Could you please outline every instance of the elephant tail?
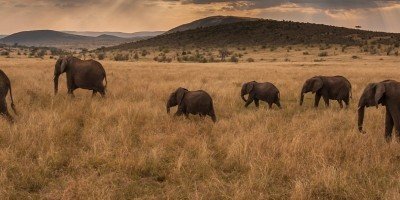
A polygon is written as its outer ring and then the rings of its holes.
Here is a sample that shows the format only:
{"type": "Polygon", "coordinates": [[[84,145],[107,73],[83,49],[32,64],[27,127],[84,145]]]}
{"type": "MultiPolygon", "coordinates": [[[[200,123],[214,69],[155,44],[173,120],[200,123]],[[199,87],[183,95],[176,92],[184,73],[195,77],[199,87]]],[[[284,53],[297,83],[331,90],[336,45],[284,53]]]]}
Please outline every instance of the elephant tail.
{"type": "Polygon", "coordinates": [[[11,107],[16,115],[17,115],[17,113],[14,102],[12,94],[12,89],[10,81],[9,84],[9,89],[11,101],[11,107]]]}

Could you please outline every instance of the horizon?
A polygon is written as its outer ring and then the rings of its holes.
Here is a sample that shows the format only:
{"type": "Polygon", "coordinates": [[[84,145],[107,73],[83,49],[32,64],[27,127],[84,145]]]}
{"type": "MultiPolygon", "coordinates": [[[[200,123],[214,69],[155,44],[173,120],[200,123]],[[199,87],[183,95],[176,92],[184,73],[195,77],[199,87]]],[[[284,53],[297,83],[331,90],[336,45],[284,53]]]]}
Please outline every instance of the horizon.
{"type": "Polygon", "coordinates": [[[383,0],[379,1],[365,0],[336,1],[328,0],[322,0],[317,2],[309,0],[293,0],[287,1],[279,0],[275,1],[235,0],[147,0],[137,2],[133,2],[126,0],[119,0],[115,2],[109,2],[105,0],[80,2],[76,1],[65,2],[58,0],[43,0],[32,3],[28,0],[18,0],[14,1],[0,0],[0,16],[4,19],[14,19],[0,21],[0,35],[8,35],[22,31],[39,30],[46,30],[88,32],[120,32],[125,33],[166,31],[183,24],[207,17],[220,15],[227,16],[249,17],[267,19],[314,23],[350,28],[360,26],[365,30],[396,33],[400,33],[400,28],[396,19],[400,17],[400,0],[383,0]]]}

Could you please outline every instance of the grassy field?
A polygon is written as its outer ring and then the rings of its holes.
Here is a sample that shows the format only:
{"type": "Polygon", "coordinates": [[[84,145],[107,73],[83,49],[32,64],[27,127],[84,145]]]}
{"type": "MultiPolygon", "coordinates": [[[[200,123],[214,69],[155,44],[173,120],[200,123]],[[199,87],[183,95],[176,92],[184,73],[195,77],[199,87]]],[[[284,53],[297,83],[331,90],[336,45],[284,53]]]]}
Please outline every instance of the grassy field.
{"type": "Polygon", "coordinates": [[[357,132],[356,113],[358,98],[367,83],[387,79],[396,79],[400,76],[399,57],[375,56],[364,56],[360,59],[351,59],[352,54],[326,58],[326,62],[313,62],[314,58],[304,61],[299,57],[291,57],[292,62],[269,61],[250,63],[223,63],[197,64],[142,62],[122,62],[102,61],[108,74],[108,95],[106,99],[98,97],[91,99],[91,91],[77,90],[75,100],[66,95],[65,74],[60,81],[60,93],[54,97],[52,78],[55,60],[44,59],[0,58],[0,67],[11,78],[15,103],[19,112],[15,124],[9,125],[5,119],[0,121],[0,199],[130,199],[134,198],[153,199],[400,199],[400,144],[396,141],[386,143],[383,136],[384,128],[384,107],[366,109],[365,128],[367,134],[363,135],[357,132]],[[342,75],[348,78],[353,86],[353,97],[349,110],[340,110],[337,102],[331,102],[331,108],[325,108],[321,100],[319,109],[312,108],[314,97],[310,94],[306,95],[304,107],[297,105],[303,81],[315,75],[342,75]],[[218,122],[214,125],[210,118],[202,119],[194,115],[188,120],[167,115],[165,105],[168,95],[180,86],[193,90],[204,89],[213,96],[218,122]],[[252,80],[272,82],[280,89],[283,109],[268,109],[264,102],[257,110],[253,104],[246,110],[240,96],[240,88],[243,82],[252,80]]]}

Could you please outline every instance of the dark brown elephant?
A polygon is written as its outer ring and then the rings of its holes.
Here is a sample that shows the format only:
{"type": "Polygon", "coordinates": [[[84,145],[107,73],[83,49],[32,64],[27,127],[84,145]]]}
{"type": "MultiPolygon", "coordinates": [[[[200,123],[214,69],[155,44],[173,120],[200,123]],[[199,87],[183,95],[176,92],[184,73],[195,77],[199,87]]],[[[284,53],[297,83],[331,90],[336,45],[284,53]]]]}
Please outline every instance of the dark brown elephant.
{"type": "Polygon", "coordinates": [[[250,81],[252,82],[244,83],[241,90],[241,98],[246,102],[245,107],[247,107],[254,101],[256,107],[259,107],[259,100],[264,101],[268,103],[270,109],[274,103],[275,104],[280,108],[281,108],[280,99],[280,93],[277,87],[271,83],[267,82],[263,83],[259,83],[255,81],[250,81]],[[248,93],[248,99],[246,100],[244,96],[247,95],[248,93]]]}
{"type": "Polygon", "coordinates": [[[393,128],[394,127],[398,136],[400,137],[400,83],[396,81],[392,80],[387,80],[377,83],[372,83],[368,84],[364,90],[362,95],[360,98],[358,106],[358,128],[360,132],[365,133],[363,130],[363,123],[364,119],[365,107],[369,107],[374,106],[378,107],[379,104],[386,107],[385,133],[385,137],[388,141],[391,139],[393,128]]]}
{"type": "Polygon", "coordinates": [[[207,115],[211,117],[214,123],[217,121],[213,105],[213,101],[210,95],[206,92],[202,90],[194,91],[188,91],[187,89],[179,87],[175,92],[171,93],[166,105],[167,113],[170,113],[170,108],[178,105],[178,109],[174,116],[179,116],[184,115],[188,118],[189,114],[197,115],[198,113],[201,117],[205,117],[207,115]]]}
{"type": "Polygon", "coordinates": [[[9,91],[10,93],[11,103],[11,107],[13,110],[15,114],[17,114],[14,103],[12,94],[11,83],[9,79],[5,73],[1,70],[0,71],[0,114],[4,116],[11,122],[13,122],[13,118],[10,114],[7,107],[6,98],[6,97],[9,91]]]}
{"type": "Polygon", "coordinates": [[[73,91],[78,88],[85,89],[93,91],[93,97],[98,91],[104,98],[105,94],[105,90],[107,83],[106,73],[103,67],[99,62],[92,60],[82,60],[71,56],[67,57],[58,59],[55,65],[54,76],[54,90],[56,95],[58,91],[58,80],[60,75],[65,72],[67,75],[67,80],[68,94],[73,96],[73,91]],[[103,80],[105,80],[105,85],[103,85],[103,80]]]}
{"type": "Polygon", "coordinates": [[[315,100],[314,107],[318,107],[319,102],[322,96],[323,100],[324,99],[326,107],[329,107],[329,100],[337,100],[341,108],[343,108],[343,101],[346,105],[346,109],[349,105],[349,102],[352,95],[352,88],[351,84],[345,77],[341,76],[315,76],[315,77],[308,79],[304,84],[301,91],[300,100],[300,106],[303,104],[304,94],[310,92],[315,93],[315,100]]]}

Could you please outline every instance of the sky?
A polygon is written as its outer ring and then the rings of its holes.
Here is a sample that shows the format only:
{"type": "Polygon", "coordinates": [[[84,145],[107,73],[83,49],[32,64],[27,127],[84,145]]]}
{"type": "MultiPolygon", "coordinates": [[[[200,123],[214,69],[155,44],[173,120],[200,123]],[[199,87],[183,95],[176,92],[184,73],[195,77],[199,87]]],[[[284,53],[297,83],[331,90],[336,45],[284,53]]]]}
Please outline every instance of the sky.
{"type": "Polygon", "coordinates": [[[10,34],[21,31],[50,29],[55,30],[82,31],[113,31],[128,32],[168,30],[182,24],[208,16],[220,15],[241,16],[281,20],[318,23],[338,26],[351,27],[360,26],[364,29],[370,30],[400,33],[400,0],[383,0],[379,1],[367,0],[0,0],[0,34],[10,34]]]}

